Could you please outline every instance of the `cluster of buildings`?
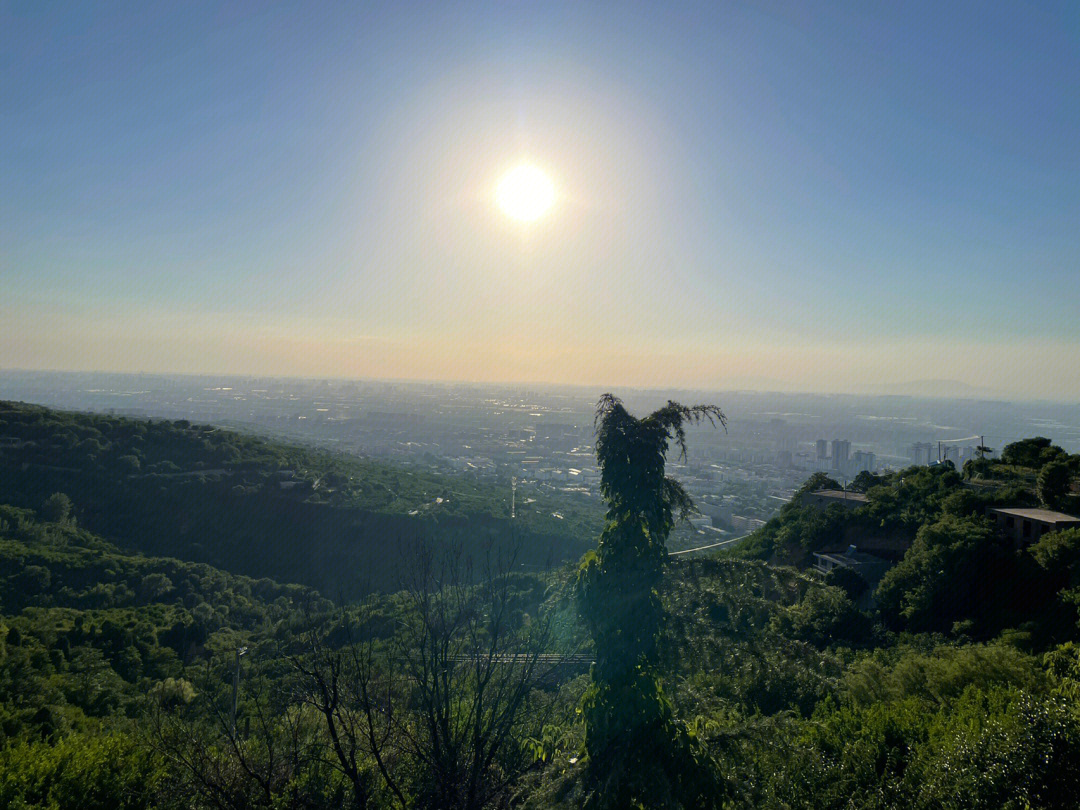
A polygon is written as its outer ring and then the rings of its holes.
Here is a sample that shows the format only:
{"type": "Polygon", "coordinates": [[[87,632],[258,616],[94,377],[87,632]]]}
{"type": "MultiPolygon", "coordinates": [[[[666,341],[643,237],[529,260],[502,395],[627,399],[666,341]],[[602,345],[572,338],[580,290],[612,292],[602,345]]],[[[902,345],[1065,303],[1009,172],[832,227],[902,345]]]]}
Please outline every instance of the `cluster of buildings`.
{"type": "Polygon", "coordinates": [[[445,460],[446,466],[456,471],[481,477],[494,477],[497,473],[497,465],[493,459],[479,456],[469,457],[463,456],[445,460]]]}
{"type": "Polygon", "coordinates": [[[820,439],[815,442],[815,453],[801,453],[792,459],[795,467],[813,472],[820,471],[843,477],[853,477],[862,471],[875,472],[877,464],[875,453],[861,450],[852,451],[852,446],[850,440],[840,439],[828,440],[820,439]]]}
{"type": "Polygon", "coordinates": [[[925,442],[916,442],[911,446],[909,454],[912,465],[927,466],[943,461],[951,461],[957,469],[961,469],[966,462],[978,457],[978,448],[974,446],[961,446],[956,444],[941,442],[937,443],[925,442]]]}

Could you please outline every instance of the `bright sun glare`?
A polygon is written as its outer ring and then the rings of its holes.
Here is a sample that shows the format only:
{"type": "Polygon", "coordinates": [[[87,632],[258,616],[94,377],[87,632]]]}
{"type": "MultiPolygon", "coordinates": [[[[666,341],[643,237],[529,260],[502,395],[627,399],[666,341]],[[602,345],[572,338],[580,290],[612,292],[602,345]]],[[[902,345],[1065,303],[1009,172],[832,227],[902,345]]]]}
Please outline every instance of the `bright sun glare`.
{"type": "Polygon", "coordinates": [[[495,194],[496,203],[503,212],[512,218],[523,221],[534,221],[547,212],[555,201],[555,187],[548,175],[538,167],[528,164],[522,164],[507,172],[498,183],[495,194]]]}

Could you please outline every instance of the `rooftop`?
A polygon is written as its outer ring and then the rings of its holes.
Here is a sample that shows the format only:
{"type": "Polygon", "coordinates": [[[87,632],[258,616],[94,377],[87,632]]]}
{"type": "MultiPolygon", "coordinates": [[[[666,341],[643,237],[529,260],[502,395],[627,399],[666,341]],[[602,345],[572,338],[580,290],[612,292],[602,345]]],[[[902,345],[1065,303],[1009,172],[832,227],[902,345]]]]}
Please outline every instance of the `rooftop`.
{"type": "Polygon", "coordinates": [[[868,502],[868,498],[865,494],[843,490],[819,490],[808,494],[830,498],[853,500],[864,502],[868,502]]]}
{"type": "Polygon", "coordinates": [[[859,551],[853,551],[849,549],[848,551],[836,550],[817,552],[814,553],[815,558],[828,559],[838,564],[849,566],[856,564],[888,564],[889,561],[871,554],[859,551]]]}
{"type": "Polygon", "coordinates": [[[1037,508],[991,508],[989,511],[1011,516],[1048,523],[1073,522],[1080,523],[1080,517],[1070,515],[1047,509],[1037,508]]]}

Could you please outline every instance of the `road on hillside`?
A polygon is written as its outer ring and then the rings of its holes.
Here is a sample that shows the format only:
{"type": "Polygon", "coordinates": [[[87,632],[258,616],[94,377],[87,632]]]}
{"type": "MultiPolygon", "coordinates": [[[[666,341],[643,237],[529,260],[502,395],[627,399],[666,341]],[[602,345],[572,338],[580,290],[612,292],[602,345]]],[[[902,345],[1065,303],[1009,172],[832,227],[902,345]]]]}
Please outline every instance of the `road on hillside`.
{"type": "Polygon", "coordinates": [[[716,548],[732,544],[744,539],[750,535],[745,535],[740,537],[729,539],[706,545],[688,549],[668,552],[669,556],[674,556],[716,548]]]}

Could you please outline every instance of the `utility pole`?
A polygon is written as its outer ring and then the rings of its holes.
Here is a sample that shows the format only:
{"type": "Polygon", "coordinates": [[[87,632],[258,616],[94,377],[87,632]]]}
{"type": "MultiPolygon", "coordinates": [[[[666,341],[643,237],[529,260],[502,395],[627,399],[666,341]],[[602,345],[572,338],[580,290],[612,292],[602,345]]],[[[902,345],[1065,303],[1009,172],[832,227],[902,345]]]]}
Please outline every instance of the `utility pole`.
{"type": "Polygon", "coordinates": [[[512,476],[511,480],[512,490],[511,515],[510,514],[511,519],[515,519],[516,507],[516,496],[517,480],[516,476],[512,476]]]}
{"type": "Polygon", "coordinates": [[[231,724],[231,736],[235,740],[236,732],[236,720],[238,697],[238,687],[240,675],[240,658],[247,653],[248,647],[239,647],[236,651],[234,679],[232,701],[231,724]]]}

